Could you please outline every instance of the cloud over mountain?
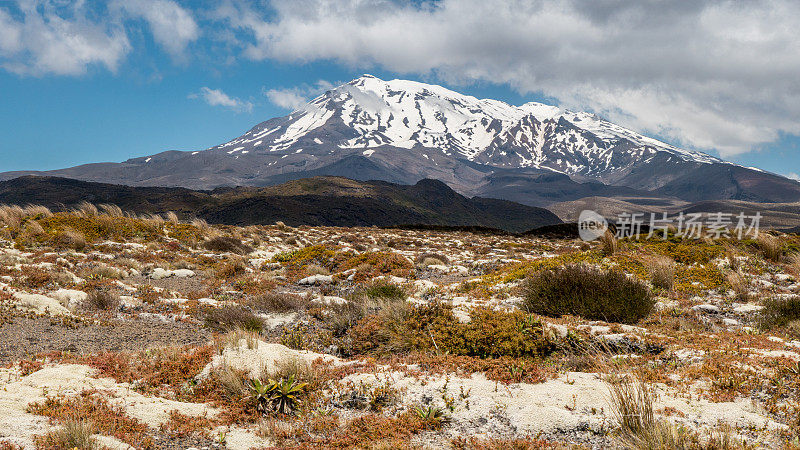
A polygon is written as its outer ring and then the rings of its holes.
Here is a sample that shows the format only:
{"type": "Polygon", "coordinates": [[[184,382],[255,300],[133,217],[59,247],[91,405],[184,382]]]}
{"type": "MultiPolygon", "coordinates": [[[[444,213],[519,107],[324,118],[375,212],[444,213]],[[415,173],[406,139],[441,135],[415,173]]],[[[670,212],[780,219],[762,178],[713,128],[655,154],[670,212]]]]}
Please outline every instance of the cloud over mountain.
{"type": "Polygon", "coordinates": [[[312,0],[302,2],[273,0],[273,11],[264,12],[243,2],[230,3],[222,10],[230,25],[250,35],[244,54],[255,60],[309,61],[335,59],[350,65],[368,63],[401,73],[435,74],[452,82],[486,81],[511,84],[522,92],[537,91],[559,99],[564,106],[595,111],[625,125],[668,136],[690,146],[717,150],[725,157],[777,139],[779,133],[800,134],[800,87],[792,74],[800,73],[800,3],[778,0],[759,0],[746,3],[710,0],[697,2],[641,1],[596,2],[587,0],[571,0],[557,2],[454,0],[417,4],[379,0],[338,1],[312,0]]]}
{"type": "MultiPolygon", "coordinates": [[[[144,40],[135,38],[137,20],[155,43],[175,60],[209,61],[208,54],[222,50],[225,64],[235,64],[237,60],[298,63],[335,62],[358,70],[374,67],[458,85],[479,82],[510,86],[523,93],[535,92],[558,100],[561,107],[596,112],[615,122],[642,132],[654,133],[691,148],[717,151],[724,157],[751,151],[787,135],[800,136],[800,32],[800,3],[790,0],[755,0],[744,2],[725,0],[672,1],[516,0],[489,3],[481,0],[442,0],[428,3],[393,0],[235,0],[195,4],[165,0],[131,0],[106,3],[71,0],[15,1],[0,3],[0,68],[20,75],[82,75],[95,66],[114,72],[144,40]]],[[[269,100],[285,108],[294,108],[306,94],[304,87],[267,90],[269,100]]]]}
{"type": "Polygon", "coordinates": [[[231,97],[220,89],[212,89],[208,87],[202,87],[198,93],[189,94],[189,98],[199,98],[203,100],[211,106],[221,106],[232,110],[236,112],[250,112],[253,108],[253,104],[235,97],[231,97]]]}

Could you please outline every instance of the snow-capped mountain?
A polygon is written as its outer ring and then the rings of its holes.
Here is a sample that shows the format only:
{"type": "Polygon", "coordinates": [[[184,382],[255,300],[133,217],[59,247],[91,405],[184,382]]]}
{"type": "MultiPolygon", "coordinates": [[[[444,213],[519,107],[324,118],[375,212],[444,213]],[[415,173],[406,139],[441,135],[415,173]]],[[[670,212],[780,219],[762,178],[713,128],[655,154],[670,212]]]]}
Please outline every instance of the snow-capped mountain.
{"type": "Polygon", "coordinates": [[[701,163],[716,163],[721,161],[709,155],[677,148],[606,121],[593,114],[566,110],[535,102],[517,106],[490,99],[479,99],[452,91],[439,86],[404,80],[383,81],[368,74],[327,92],[285,117],[264,122],[238,138],[212,149],[234,154],[312,151],[316,148],[363,149],[362,154],[369,156],[371,149],[387,146],[409,149],[414,148],[436,149],[447,155],[496,167],[546,169],[576,177],[613,181],[632,167],[660,154],[678,160],[701,163]]]}
{"type": "Polygon", "coordinates": [[[772,202],[800,202],[800,183],[773,174],[728,163],[707,154],[680,149],[609,122],[591,113],[575,112],[535,102],[517,106],[490,99],[476,99],[438,86],[405,80],[385,81],[366,75],[328,91],[292,113],[260,123],[240,137],[206,150],[187,152],[169,151],[116,163],[100,163],[47,172],[12,172],[0,174],[0,180],[27,174],[43,173],[90,181],[149,186],[180,186],[198,189],[240,185],[264,186],[317,175],[336,175],[361,180],[381,180],[411,185],[424,178],[439,179],[462,194],[506,199],[535,206],[590,196],[667,197],[692,201],[726,199],[772,202]]]}

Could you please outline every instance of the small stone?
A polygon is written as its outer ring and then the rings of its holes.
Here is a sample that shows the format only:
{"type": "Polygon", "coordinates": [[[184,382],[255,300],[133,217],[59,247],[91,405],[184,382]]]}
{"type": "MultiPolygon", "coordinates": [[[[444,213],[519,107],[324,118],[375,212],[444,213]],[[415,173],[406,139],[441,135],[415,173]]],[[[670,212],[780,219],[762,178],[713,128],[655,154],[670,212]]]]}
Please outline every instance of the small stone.
{"type": "Polygon", "coordinates": [[[173,271],[172,270],[172,275],[179,278],[188,278],[193,277],[195,276],[195,272],[189,269],[178,269],[173,271]]]}
{"type": "Polygon", "coordinates": [[[162,268],[155,268],[150,275],[150,278],[156,280],[167,278],[173,275],[173,272],[162,268]]]}
{"type": "Polygon", "coordinates": [[[757,312],[763,309],[763,306],[750,304],[742,304],[734,307],[734,312],[741,314],[746,314],[750,313],[757,312]]]}
{"type": "Polygon", "coordinates": [[[697,305],[691,308],[696,311],[714,314],[719,313],[720,311],[719,307],[716,306],[711,304],[700,304],[702,305],[697,305]]]}
{"type": "Polygon", "coordinates": [[[333,280],[332,276],[328,275],[316,274],[318,275],[313,275],[302,279],[298,281],[298,284],[303,285],[313,285],[328,284],[332,282],[333,280]]]}

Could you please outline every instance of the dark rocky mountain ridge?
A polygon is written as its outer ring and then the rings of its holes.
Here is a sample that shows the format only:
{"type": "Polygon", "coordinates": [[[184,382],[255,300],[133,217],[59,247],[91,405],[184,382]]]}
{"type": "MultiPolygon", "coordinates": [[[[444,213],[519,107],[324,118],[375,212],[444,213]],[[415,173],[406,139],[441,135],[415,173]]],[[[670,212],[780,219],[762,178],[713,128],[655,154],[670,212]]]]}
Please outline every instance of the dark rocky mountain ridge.
{"type": "Polygon", "coordinates": [[[513,232],[517,232],[562,222],[548,210],[503,200],[475,197],[469,198],[457,193],[440,181],[425,179],[413,185],[400,185],[382,181],[357,181],[339,177],[317,177],[291,181],[268,187],[248,187],[220,188],[210,191],[196,191],[184,188],[138,187],[89,182],[53,177],[25,176],[0,183],[0,203],[24,205],[38,204],[57,209],[65,209],[85,201],[96,204],[110,203],[120,206],[123,210],[138,213],[164,213],[172,210],[185,218],[200,217],[212,223],[236,225],[269,224],[282,221],[289,225],[368,226],[428,225],[495,228],[513,232]]]}

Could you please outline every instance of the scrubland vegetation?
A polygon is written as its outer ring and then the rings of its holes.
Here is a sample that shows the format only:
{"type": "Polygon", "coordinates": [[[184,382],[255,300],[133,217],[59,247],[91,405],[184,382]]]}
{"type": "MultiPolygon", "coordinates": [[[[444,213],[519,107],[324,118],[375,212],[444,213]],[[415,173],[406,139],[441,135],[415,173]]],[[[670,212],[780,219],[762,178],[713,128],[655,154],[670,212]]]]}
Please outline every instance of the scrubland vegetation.
{"type": "Polygon", "coordinates": [[[0,207],[0,398],[0,448],[446,448],[463,449],[614,448],[799,448],[800,428],[800,237],[762,234],[757,240],[615,239],[608,235],[598,242],[438,231],[356,228],[265,226],[234,227],[180,222],[176,215],[135,217],[114,207],[85,204],[75,211],[53,213],[43,207],[0,207]]]}

